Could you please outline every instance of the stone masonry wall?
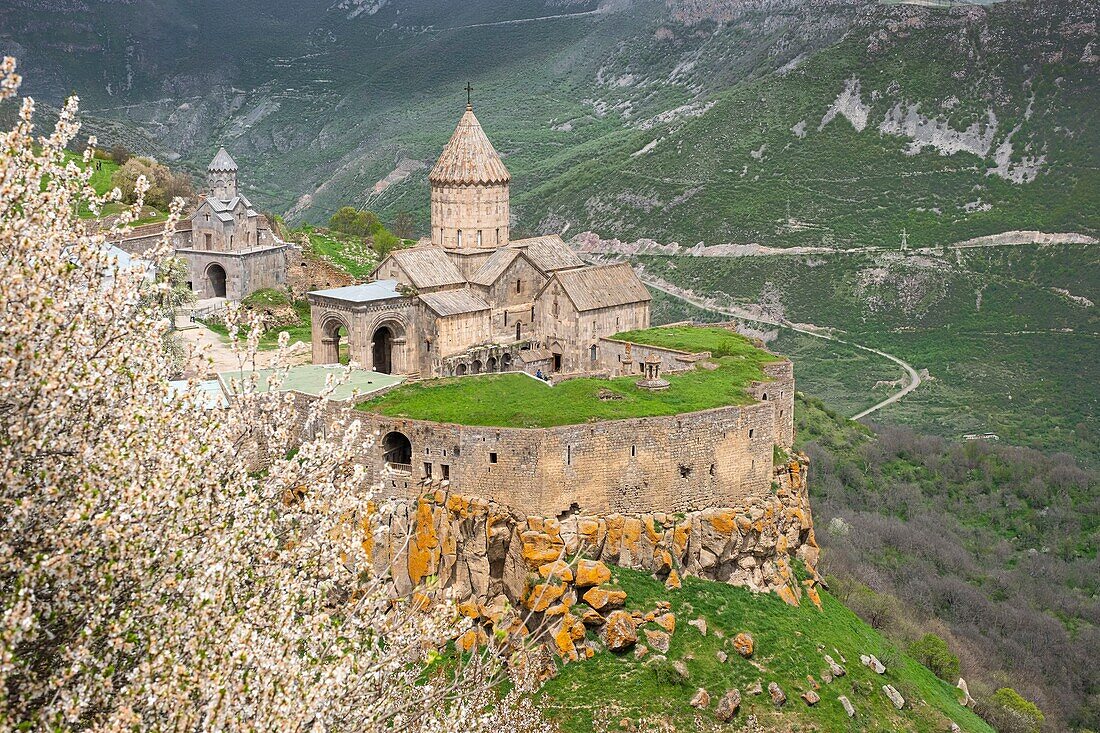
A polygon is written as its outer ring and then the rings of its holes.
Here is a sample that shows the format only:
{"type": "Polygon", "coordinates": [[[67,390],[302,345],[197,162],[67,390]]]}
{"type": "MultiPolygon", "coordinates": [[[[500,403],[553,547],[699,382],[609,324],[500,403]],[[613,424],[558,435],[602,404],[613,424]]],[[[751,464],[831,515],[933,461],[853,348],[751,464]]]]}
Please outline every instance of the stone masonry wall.
{"type": "Polygon", "coordinates": [[[714,506],[729,506],[752,497],[765,498],[771,491],[776,402],[770,401],[671,416],[597,422],[543,429],[522,429],[458,425],[387,417],[368,413],[355,415],[376,440],[360,454],[373,479],[386,481],[391,489],[437,483],[445,479],[453,490],[490,496],[498,503],[552,516],[575,509],[584,512],[694,511],[714,506]],[[385,473],[381,445],[389,432],[400,432],[412,445],[412,475],[392,476],[385,473]]]}

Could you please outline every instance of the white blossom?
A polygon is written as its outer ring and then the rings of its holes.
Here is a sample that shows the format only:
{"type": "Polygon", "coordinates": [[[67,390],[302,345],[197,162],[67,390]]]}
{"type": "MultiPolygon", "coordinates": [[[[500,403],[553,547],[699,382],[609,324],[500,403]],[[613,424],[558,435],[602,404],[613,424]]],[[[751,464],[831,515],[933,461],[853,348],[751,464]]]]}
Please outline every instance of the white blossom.
{"type": "MultiPolygon", "coordinates": [[[[351,456],[367,438],[349,421],[300,444],[299,418],[285,397],[247,382],[229,410],[207,409],[196,388],[173,394],[168,385],[173,366],[162,345],[165,318],[141,296],[149,284],[141,272],[117,271],[109,284],[107,236],[76,216],[82,202],[97,212],[121,192],[98,197],[88,184],[94,167],[68,164],[62,151],[78,131],[76,97],[68,100],[51,135],[33,138],[33,100],[24,98],[16,125],[0,139],[0,605],[0,730],[295,731],[545,731],[522,682],[505,695],[496,686],[504,666],[501,651],[492,647],[461,660],[445,651],[463,627],[453,607],[441,599],[422,611],[406,599],[391,598],[389,586],[366,558],[362,522],[379,504],[351,456]]],[[[0,101],[16,96],[20,81],[13,58],[0,64],[0,101]]],[[[260,328],[253,327],[240,350],[242,365],[253,360],[260,328]]],[[[116,229],[136,221],[146,180],[138,179],[138,204],[122,214],[116,229]]],[[[172,254],[168,233],[149,256],[155,260],[172,254]]],[[[179,220],[182,202],[176,201],[165,232],[179,220]]],[[[231,333],[239,333],[236,310],[230,312],[231,333]]]]}

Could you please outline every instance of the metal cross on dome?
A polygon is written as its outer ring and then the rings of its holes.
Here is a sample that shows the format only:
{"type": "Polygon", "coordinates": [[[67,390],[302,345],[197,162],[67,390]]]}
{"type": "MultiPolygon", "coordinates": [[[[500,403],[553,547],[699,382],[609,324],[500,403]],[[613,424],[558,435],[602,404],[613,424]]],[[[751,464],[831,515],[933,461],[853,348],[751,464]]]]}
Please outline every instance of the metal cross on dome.
{"type": "Polygon", "coordinates": [[[471,107],[471,95],[473,88],[468,80],[465,90],[467,93],[467,105],[471,107]]]}

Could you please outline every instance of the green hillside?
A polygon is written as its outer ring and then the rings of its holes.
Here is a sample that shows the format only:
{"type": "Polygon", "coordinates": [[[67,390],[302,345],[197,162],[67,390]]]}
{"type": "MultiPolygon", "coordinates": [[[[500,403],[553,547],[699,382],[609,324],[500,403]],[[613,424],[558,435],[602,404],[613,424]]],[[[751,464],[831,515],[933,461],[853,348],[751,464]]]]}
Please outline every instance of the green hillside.
{"type": "MultiPolygon", "coordinates": [[[[1100,397],[1092,387],[1100,378],[1095,355],[1100,344],[1100,259],[1093,245],[1027,246],[884,254],[825,254],[733,258],[641,257],[648,273],[702,295],[718,295],[736,304],[769,303],[774,315],[835,330],[840,337],[896,355],[932,376],[915,392],[877,414],[875,420],[908,424],[929,432],[957,438],[965,434],[993,432],[1006,441],[1054,451],[1069,451],[1094,462],[1100,460],[1095,437],[1100,431],[1100,397]]],[[[847,378],[819,390],[816,375],[801,387],[826,399],[847,389],[847,378]]],[[[772,346],[783,353],[790,337],[788,333],[772,346]]],[[[846,371],[849,365],[838,362],[830,373],[846,371]]]]}
{"type": "MultiPolygon", "coordinates": [[[[992,731],[980,718],[957,704],[952,687],[897,649],[828,594],[822,594],[823,612],[806,603],[795,609],[771,594],[760,594],[713,581],[685,577],[682,589],[669,591],[659,582],[640,572],[614,568],[614,579],[628,594],[628,606],[652,611],[658,601],[670,600],[677,622],[665,664],[653,663],[653,652],[638,661],[631,652],[621,656],[603,650],[590,660],[570,664],[542,688],[543,704],[566,733],[587,733],[594,730],[687,731],[728,730],[731,726],[714,719],[714,707],[727,689],[738,688],[742,694],[741,710],[731,724],[742,729],[751,715],[767,730],[945,731],[953,720],[965,731],[992,731]],[[756,649],[750,659],[741,658],[732,646],[732,638],[742,631],[753,635],[756,649]],[[827,653],[844,667],[847,675],[823,684],[827,653]],[[881,676],[859,663],[860,654],[873,654],[886,661],[887,673],[881,676]],[[904,709],[897,711],[881,690],[884,684],[893,685],[907,699],[904,709]],[[708,710],[699,711],[688,704],[698,688],[706,688],[712,699],[708,710]],[[777,682],[787,695],[787,703],[777,710],[766,691],[770,682],[777,682]],[[815,679],[821,700],[811,708],[798,695],[813,687],[807,676],[815,679]],[[846,695],[858,713],[850,721],[837,698],[846,695]],[[699,618],[707,620],[706,637],[686,622],[699,618]],[[683,680],[671,667],[677,661],[685,662],[689,676],[683,680]],[[747,691],[756,681],[762,682],[763,694],[753,695],[747,691]],[[719,650],[728,654],[725,663],[718,659],[719,650]]],[[[660,629],[653,623],[641,628],[660,629]]]]}

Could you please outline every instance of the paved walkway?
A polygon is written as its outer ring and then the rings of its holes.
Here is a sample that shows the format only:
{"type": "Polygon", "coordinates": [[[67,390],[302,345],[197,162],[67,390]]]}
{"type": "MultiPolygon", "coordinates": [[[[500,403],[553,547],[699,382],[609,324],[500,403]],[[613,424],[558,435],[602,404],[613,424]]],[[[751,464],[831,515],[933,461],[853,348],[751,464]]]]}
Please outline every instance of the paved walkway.
{"type": "MultiPolygon", "coordinates": [[[[183,373],[185,379],[193,377],[212,378],[219,372],[269,368],[273,365],[277,350],[258,351],[253,362],[245,363],[243,354],[236,353],[221,335],[209,329],[201,323],[195,322],[194,327],[177,332],[184,346],[186,363],[183,373]]],[[[289,360],[290,365],[307,364],[311,361],[311,348],[309,344],[297,343],[289,347],[289,360]]]]}

